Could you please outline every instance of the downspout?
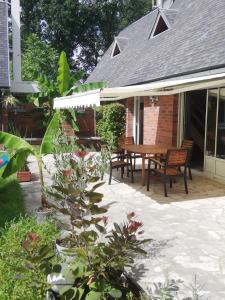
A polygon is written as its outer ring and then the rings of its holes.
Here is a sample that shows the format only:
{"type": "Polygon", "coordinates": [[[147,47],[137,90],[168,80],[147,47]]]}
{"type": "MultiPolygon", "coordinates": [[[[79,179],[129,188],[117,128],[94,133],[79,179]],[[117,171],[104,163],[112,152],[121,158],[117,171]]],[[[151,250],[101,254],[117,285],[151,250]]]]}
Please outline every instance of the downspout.
{"type": "Polygon", "coordinates": [[[22,81],[21,74],[21,38],[20,25],[21,27],[20,20],[21,9],[20,4],[20,0],[11,0],[11,9],[12,27],[12,31],[13,35],[12,36],[13,56],[13,80],[16,82],[20,82],[22,81]]]}

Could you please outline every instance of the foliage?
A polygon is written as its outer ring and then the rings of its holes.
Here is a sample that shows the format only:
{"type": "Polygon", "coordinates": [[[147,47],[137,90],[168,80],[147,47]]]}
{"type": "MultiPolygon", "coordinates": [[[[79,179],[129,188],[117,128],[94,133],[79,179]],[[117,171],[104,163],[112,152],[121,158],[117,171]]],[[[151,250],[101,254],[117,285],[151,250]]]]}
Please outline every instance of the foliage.
{"type": "MultiPolygon", "coordinates": [[[[48,194],[56,200],[56,204],[52,204],[56,210],[69,216],[70,220],[70,224],[69,228],[73,228],[71,233],[72,235],[69,239],[69,244],[77,244],[77,237],[75,229],[87,228],[93,224],[98,229],[105,231],[103,227],[99,225],[101,218],[95,218],[94,215],[105,213],[107,211],[102,207],[98,207],[98,203],[100,203],[104,195],[95,192],[96,188],[100,187],[104,183],[99,183],[93,186],[91,190],[87,189],[88,185],[97,182],[103,174],[104,170],[104,159],[107,159],[99,154],[90,154],[83,150],[78,150],[69,154],[65,154],[65,149],[60,149],[61,153],[57,153],[54,157],[55,166],[57,170],[53,177],[54,181],[52,187],[48,190],[48,194]]],[[[90,239],[93,239],[92,235],[96,233],[91,230],[85,233],[86,238],[90,233],[90,239]]],[[[68,224],[61,224],[64,229],[68,229],[68,224]]]]}
{"type": "MultiPolygon", "coordinates": [[[[126,223],[119,225],[115,223],[113,230],[107,231],[107,217],[103,216],[108,210],[101,204],[104,195],[95,191],[104,184],[98,181],[102,174],[102,170],[99,166],[103,159],[100,154],[94,154],[88,153],[82,149],[70,154],[65,154],[63,149],[59,149],[63,153],[58,153],[54,155],[56,172],[53,177],[53,185],[47,192],[55,201],[51,203],[55,211],[65,215],[69,222],[63,222],[56,217],[56,220],[61,229],[69,231],[69,235],[61,241],[68,249],[64,251],[67,257],[71,257],[66,263],[58,264],[54,267],[55,272],[49,275],[51,279],[62,278],[66,282],[70,282],[70,284],[59,285],[56,279],[52,286],[53,290],[59,292],[62,299],[80,299],[84,300],[99,299],[133,299],[128,297],[128,293],[130,289],[128,282],[122,278],[125,267],[133,263],[133,259],[137,253],[145,254],[141,247],[147,240],[139,240],[137,237],[144,233],[141,229],[143,223],[136,221],[134,213],[128,214],[126,223]]],[[[68,142],[66,142],[64,147],[68,147],[68,142]]]]}
{"type": "MultiPolygon", "coordinates": [[[[55,226],[52,222],[47,221],[42,224],[37,224],[35,218],[21,218],[16,222],[10,222],[1,233],[0,244],[0,297],[2,300],[15,299],[38,300],[37,299],[43,300],[45,296],[47,286],[46,281],[46,277],[42,271],[37,268],[33,269],[29,263],[29,257],[33,252],[29,254],[25,248],[21,246],[21,242],[27,239],[27,235],[30,241],[35,240],[35,236],[38,237],[38,246],[40,249],[46,245],[52,245],[58,233],[55,226]]],[[[24,241],[23,243],[24,247],[26,244],[24,241]]]]}
{"type": "Polygon", "coordinates": [[[54,98],[67,94],[74,84],[75,84],[74,79],[76,79],[76,84],[79,83],[83,75],[81,72],[77,72],[74,76],[71,75],[66,56],[65,52],[61,52],[58,64],[57,78],[48,77],[45,73],[39,75],[38,80],[40,92],[33,95],[30,98],[36,106],[40,107],[44,109],[45,116],[47,120],[47,125],[49,119],[51,119],[54,113],[53,106],[53,102],[54,98]]]}
{"type": "Polygon", "coordinates": [[[125,118],[125,108],[122,104],[116,103],[111,103],[113,104],[104,105],[99,108],[96,109],[97,114],[96,115],[96,122],[97,120],[96,128],[98,133],[103,140],[104,141],[110,146],[110,148],[114,149],[117,147],[118,139],[120,136],[124,134],[125,130],[126,119],[125,118]]]}
{"type": "MultiPolygon", "coordinates": [[[[91,230],[87,230],[90,224],[85,219],[80,218],[80,223],[84,222],[82,226],[77,227],[81,229],[79,234],[76,237],[76,247],[69,250],[68,253],[72,251],[77,254],[72,262],[68,264],[66,270],[59,264],[53,269],[58,270],[55,275],[62,272],[62,276],[71,280],[71,274],[73,275],[74,285],[71,289],[70,285],[66,286],[62,289],[59,288],[60,294],[63,298],[70,299],[97,300],[103,299],[107,300],[112,299],[131,299],[131,292],[129,284],[122,275],[125,271],[125,267],[129,266],[135,261],[133,260],[137,253],[145,254],[141,247],[148,240],[140,240],[136,237],[139,236],[144,232],[141,229],[143,223],[136,221],[134,212],[127,215],[128,221],[120,226],[115,223],[113,229],[108,233],[106,232],[107,218],[105,217],[91,219],[96,227],[97,231],[91,230]],[[104,226],[99,225],[99,222],[102,222],[104,226]]],[[[97,203],[101,201],[100,195],[93,198],[97,203]]]]}
{"type": "Polygon", "coordinates": [[[26,36],[22,42],[22,76],[23,80],[31,81],[39,79],[40,74],[45,74],[50,80],[56,77],[55,71],[57,66],[58,55],[55,49],[54,49],[49,45],[38,37],[37,34],[31,33],[26,36]]]}
{"type": "Polygon", "coordinates": [[[21,0],[22,10],[23,27],[24,33],[28,34],[32,32],[38,34],[42,40],[47,41],[55,49],[60,53],[63,49],[68,56],[70,61],[73,62],[72,67],[74,69],[82,68],[85,72],[89,73],[95,67],[103,53],[109,46],[112,42],[115,36],[125,27],[132,22],[135,21],[151,10],[152,0],[114,0],[110,1],[106,0],[88,0],[84,1],[72,0],[54,1],[56,0],[44,1],[40,0],[36,1],[30,0],[31,1],[21,0]],[[74,53],[76,57],[76,63],[74,60],[74,53]]]}
{"type": "MultiPolygon", "coordinates": [[[[98,82],[86,84],[81,84],[81,80],[82,80],[85,74],[81,71],[77,71],[74,75],[70,70],[65,52],[62,51],[59,58],[57,75],[57,79],[52,79],[45,75],[41,75],[38,79],[40,91],[39,93],[32,95],[31,99],[35,105],[44,109],[46,119],[48,125],[48,120],[52,118],[54,111],[53,106],[53,102],[54,98],[69,95],[76,93],[98,89],[105,87],[105,84],[102,82],[98,82]]],[[[64,116],[66,116],[67,122],[71,125],[74,130],[79,131],[79,130],[76,124],[76,118],[77,114],[74,109],[68,109],[64,111],[64,116]]]]}
{"type": "Polygon", "coordinates": [[[23,196],[22,190],[18,182],[13,178],[10,178],[6,180],[0,180],[0,228],[4,226],[6,222],[8,222],[16,218],[21,215],[24,215],[25,213],[24,197],[23,196]]]}
{"type": "Polygon", "coordinates": [[[10,107],[11,107],[15,106],[19,104],[19,100],[12,95],[8,95],[7,97],[6,95],[2,102],[3,107],[7,109],[10,107]]]}
{"type": "Polygon", "coordinates": [[[59,128],[61,116],[60,112],[56,112],[53,117],[50,123],[42,140],[42,143],[39,151],[23,139],[17,136],[4,132],[0,132],[0,144],[3,144],[7,150],[11,152],[11,157],[9,162],[2,173],[2,177],[6,178],[10,176],[15,173],[24,166],[26,162],[29,155],[34,155],[37,161],[40,179],[42,196],[41,197],[42,202],[42,206],[48,206],[44,194],[44,182],[42,164],[42,155],[52,153],[55,149],[52,143],[53,140],[58,137],[59,132],[59,128]]]}

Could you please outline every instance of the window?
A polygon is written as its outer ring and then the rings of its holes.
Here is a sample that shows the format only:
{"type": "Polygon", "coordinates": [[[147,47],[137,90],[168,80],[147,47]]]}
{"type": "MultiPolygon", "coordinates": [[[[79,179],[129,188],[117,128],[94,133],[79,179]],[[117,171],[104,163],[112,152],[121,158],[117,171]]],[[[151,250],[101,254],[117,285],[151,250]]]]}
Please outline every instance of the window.
{"type": "Polygon", "coordinates": [[[119,46],[117,42],[116,41],[112,52],[112,57],[114,57],[120,54],[121,52],[119,46]]]}
{"type": "Polygon", "coordinates": [[[158,20],[157,18],[156,24],[153,30],[151,37],[154,37],[169,29],[169,28],[166,22],[162,16],[163,15],[159,15],[158,20]]]}

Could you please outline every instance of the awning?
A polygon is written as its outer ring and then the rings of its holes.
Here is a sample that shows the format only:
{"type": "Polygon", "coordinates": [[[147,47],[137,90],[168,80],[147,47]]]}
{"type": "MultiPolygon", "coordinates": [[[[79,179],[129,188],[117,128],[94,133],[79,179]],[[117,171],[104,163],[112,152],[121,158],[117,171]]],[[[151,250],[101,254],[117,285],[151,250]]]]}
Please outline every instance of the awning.
{"type": "Polygon", "coordinates": [[[189,91],[205,89],[222,86],[225,85],[225,73],[218,74],[188,78],[175,78],[170,80],[164,81],[160,81],[147,84],[128,86],[124,87],[106,88],[99,90],[92,91],[79,94],[74,94],[70,96],[58,98],[54,99],[54,108],[84,107],[91,106],[99,106],[101,101],[116,101],[124,99],[131,97],[140,96],[159,96],[176,94],[185,92],[189,91]]]}
{"type": "Polygon", "coordinates": [[[87,92],[79,93],[68,96],[55,98],[54,101],[54,109],[69,108],[73,108],[78,107],[76,108],[83,107],[87,107],[100,106],[100,94],[101,92],[99,88],[98,90],[94,90],[87,92]]]}

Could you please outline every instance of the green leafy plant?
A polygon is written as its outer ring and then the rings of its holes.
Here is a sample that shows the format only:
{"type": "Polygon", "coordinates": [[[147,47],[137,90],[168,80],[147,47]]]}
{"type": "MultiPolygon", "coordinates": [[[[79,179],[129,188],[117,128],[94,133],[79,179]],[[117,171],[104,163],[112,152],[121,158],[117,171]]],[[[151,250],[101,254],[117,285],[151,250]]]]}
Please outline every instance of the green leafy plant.
{"type": "Polygon", "coordinates": [[[126,267],[132,264],[137,253],[146,254],[142,247],[143,244],[151,240],[139,240],[138,236],[141,236],[143,232],[142,227],[142,222],[137,221],[134,213],[127,214],[127,222],[121,225],[115,223],[113,229],[107,233],[106,229],[107,221],[106,217],[99,218],[103,223],[104,226],[100,227],[98,223],[96,223],[96,218],[92,218],[94,226],[97,224],[96,231],[85,230],[90,224],[86,222],[85,217],[83,221],[80,219],[80,223],[84,222],[84,225],[80,233],[76,235],[76,239],[77,247],[69,250],[77,254],[67,267],[59,265],[53,269],[58,269],[58,274],[62,273],[63,278],[71,281],[71,274],[73,277],[74,283],[72,288],[70,284],[59,291],[60,295],[63,299],[101,300],[102,299],[108,300],[112,299],[140,299],[140,294],[138,298],[131,298],[137,291],[133,294],[131,286],[124,276],[126,267]]]}
{"type": "MultiPolygon", "coordinates": [[[[80,238],[83,236],[91,241],[95,242],[97,236],[94,230],[89,230],[87,229],[93,225],[97,229],[104,232],[104,228],[100,225],[102,218],[95,217],[95,215],[105,213],[106,209],[102,207],[99,207],[98,203],[102,202],[103,195],[94,191],[104,183],[98,183],[93,186],[91,190],[88,189],[88,184],[92,184],[96,182],[100,179],[100,171],[96,166],[97,162],[100,163],[99,159],[93,154],[88,153],[83,150],[79,150],[74,153],[68,154],[61,153],[60,155],[55,155],[55,165],[57,169],[56,173],[54,175],[54,183],[47,193],[56,200],[55,209],[69,216],[71,224],[70,228],[72,228],[71,235],[68,240],[68,244],[79,246],[77,238],[77,233],[80,238]],[[83,234],[79,231],[86,231],[83,234]]],[[[67,224],[65,229],[69,229],[67,224]]],[[[62,227],[65,224],[61,224],[62,227]]]]}
{"type": "Polygon", "coordinates": [[[119,137],[124,134],[125,130],[126,119],[125,118],[125,108],[122,104],[116,103],[111,103],[113,104],[104,105],[98,108],[96,108],[96,122],[97,120],[96,128],[98,133],[102,139],[102,140],[106,142],[109,146],[113,150],[117,148],[118,140],[119,137]]]}
{"type": "Polygon", "coordinates": [[[54,246],[54,241],[58,234],[58,232],[53,222],[47,221],[38,225],[35,218],[21,218],[17,221],[12,221],[7,224],[5,228],[1,230],[0,245],[0,299],[4,300],[13,299],[40,300],[45,299],[46,291],[47,287],[46,276],[42,269],[37,267],[41,259],[34,260],[40,250],[46,250],[46,245],[51,248],[54,246]],[[31,249],[31,243],[34,249],[31,249]]]}
{"type": "MultiPolygon", "coordinates": [[[[70,70],[66,55],[64,51],[62,51],[59,58],[58,65],[57,77],[55,80],[45,75],[41,75],[38,79],[40,91],[39,93],[32,95],[31,99],[35,105],[44,109],[46,117],[49,119],[53,114],[53,102],[54,98],[64,96],[70,95],[73,93],[78,93],[95,89],[100,89],[105,87],[105,83],[101,82],[82,84],[82,81],[84,77],[84,72],[78,70],[74,75],[70,70]]],[[[76,125],[76,114],[73,109],[69,109],[65,111],[66,121],[71,125],[73,129],[77,131],[79,130],[76,125]]]]}
{"type": "Polygon", "coordinates": [[[42,155],[52,153],[56,150],[51,142],[58,136],[59,132],[60,116],[60,112],[56,112],[53,117],[44,135],[40,149],[34,147],[23,139],[14,135],[4,132],[0,132],[0,144],[3,144],[7,150],[8,150],[12,153],[11,158],[9,162],[2,173],[2,177],[6,178],[15,173],[19,170],[24,167],[28,157],[30,154],[34,155],[37,161],[40,179],[41,187],[41,195],[42,207],[48,206],[45,195],[44,190],[44,182],[42,160],[42,155]]]}

